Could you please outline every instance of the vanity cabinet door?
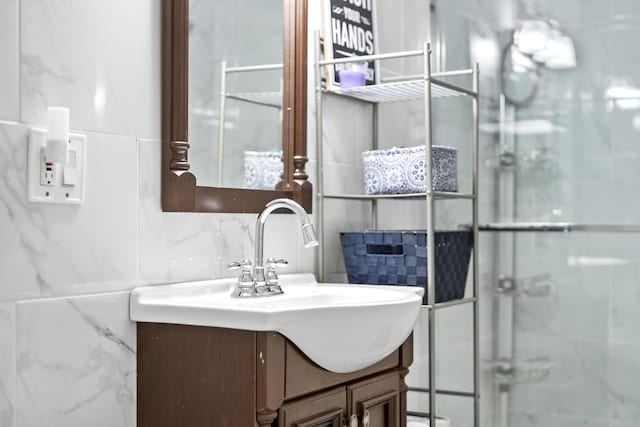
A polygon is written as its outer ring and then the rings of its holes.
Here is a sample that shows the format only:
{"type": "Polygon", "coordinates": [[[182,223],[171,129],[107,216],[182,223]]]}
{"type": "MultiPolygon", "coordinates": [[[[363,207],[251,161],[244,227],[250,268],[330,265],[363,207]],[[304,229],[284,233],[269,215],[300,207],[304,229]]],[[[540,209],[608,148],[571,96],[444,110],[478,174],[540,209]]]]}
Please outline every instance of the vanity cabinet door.
{"type": "Polygon", "coordinates": [[[343,427],[346,416],[346,391],[344,387],[341,387],[308,397],[286,403],[279,409],[278,416],[278,427],[343,427]]]}
{"type": "Polygon", "coordinates": [[[358,427],[400,427],[406,424],[401,422],[400,411],[400,391],[401,375],[397,370],[392,373],[380,376],[358,383],[348,386],[347,389],[351,413],[357,414],[358,420],[358,427]]]}

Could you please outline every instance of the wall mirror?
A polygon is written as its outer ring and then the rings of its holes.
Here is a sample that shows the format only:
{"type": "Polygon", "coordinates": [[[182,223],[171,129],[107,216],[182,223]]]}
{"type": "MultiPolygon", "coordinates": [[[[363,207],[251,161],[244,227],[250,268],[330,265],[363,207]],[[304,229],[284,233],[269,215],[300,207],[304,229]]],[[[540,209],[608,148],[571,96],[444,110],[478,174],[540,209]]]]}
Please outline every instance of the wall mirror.
{"type": "Polygon", "coordinates": [[[306,153],[307,0],[163,0],[162,38],[162,206],[164,211],[183,212],[259,212],[269,200],[280,197],[296,200],[311,211],[312,188],[305,170],[307,160],[306,153]]]}

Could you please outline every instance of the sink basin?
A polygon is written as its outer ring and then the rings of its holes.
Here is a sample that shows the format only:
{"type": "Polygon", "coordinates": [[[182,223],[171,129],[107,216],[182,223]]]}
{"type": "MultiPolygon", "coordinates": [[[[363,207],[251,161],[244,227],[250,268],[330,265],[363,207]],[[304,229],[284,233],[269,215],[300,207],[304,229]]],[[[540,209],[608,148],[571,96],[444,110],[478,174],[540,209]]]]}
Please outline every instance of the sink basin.
{"type": "Polygon", "coordinates": [[[318,283],[313,274],[282,274],[279,280],[285,294],[270,297],[256,298],[231,298],[230,294],[237,279],[225,279],[135,288],[131,293],[130,314],[132,320],[140,322],[154,322],[217,327],[259,331],[275,331],[285,336],[318,365],[330,371],[344,373],[362,369],[379,361],[399,347],[410,334],[418,318],[422,300],[423,289],[418,287],[340,284],[318,283]]]}

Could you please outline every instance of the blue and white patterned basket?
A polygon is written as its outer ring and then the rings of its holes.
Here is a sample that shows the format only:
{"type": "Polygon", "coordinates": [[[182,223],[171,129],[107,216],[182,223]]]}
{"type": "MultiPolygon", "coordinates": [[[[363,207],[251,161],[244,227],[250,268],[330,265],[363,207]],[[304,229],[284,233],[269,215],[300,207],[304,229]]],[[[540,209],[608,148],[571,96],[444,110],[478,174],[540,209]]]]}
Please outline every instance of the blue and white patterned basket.
{"type": "Polygon", "coordinates": [[[244,151],[244,188],[266,190],[273,190],[280,180],[283,173],[283,168],[282,151],[276,151],[262,152],[254,151],[244,151]]]}
{"type": "MultiPolygon", "coordinates": [[[[384,150],[370,150],[362,153],[364,169],[364,190],[366,194],[393,194],[424,193],[426,189],[426,153],[425,146],[393,148],[384,150]]],[[[442,146],[432,146],[433,176],[433,191],[457,192],[457,148],[442,146]]]]}

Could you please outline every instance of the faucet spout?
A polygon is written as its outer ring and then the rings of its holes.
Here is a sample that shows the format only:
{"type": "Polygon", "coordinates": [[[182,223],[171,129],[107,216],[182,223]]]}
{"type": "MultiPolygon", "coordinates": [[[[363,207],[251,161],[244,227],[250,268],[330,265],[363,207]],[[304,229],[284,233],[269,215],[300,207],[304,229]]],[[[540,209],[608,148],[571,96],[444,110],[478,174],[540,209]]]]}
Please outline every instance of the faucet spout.
{"type": "Polygon", "coordinates": [[[256,222],[255,247],[255,261],[254,268],[263,267],[264,265],[263,255],[264,243],[264,226],[267,219],[272,212],[278,209],[285,208],[290,210],[295,213],[300,221],[304,245],[307,248],[319,245],[314,229],[304,208],[296,202],[289,199],[282,198],[275,199],[268,203],[259,215],[256,222]]]}

